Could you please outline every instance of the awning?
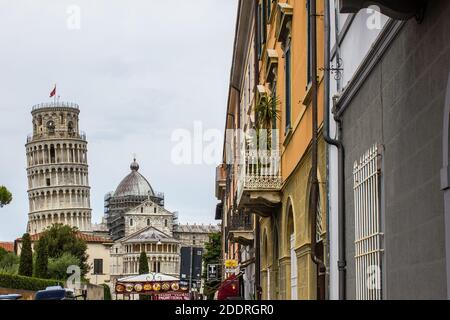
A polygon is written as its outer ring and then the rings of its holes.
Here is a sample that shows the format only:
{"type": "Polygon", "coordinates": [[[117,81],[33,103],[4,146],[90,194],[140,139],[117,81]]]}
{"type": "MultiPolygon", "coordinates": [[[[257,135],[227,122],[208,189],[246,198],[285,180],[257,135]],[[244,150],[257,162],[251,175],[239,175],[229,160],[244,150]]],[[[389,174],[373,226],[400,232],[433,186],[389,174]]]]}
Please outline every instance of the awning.
{"type": "Polygon", "coordinates": [[[218,300],[225,300],[228,298],[236,297],[239,296],[239,277],[236,275],[232,275],[222,282],[217,291],[218,292],[217,299],[218,300]]]}
{"type": "Polygon", "coordinates": [[[150,274],[145,274],[133,276],[126,277],[124,278],[118,279],[118,282],[150,282],[171,281],[179,281],[179,279],[175,277],[166,274],[160,273],[148,273],[150,274]]]}

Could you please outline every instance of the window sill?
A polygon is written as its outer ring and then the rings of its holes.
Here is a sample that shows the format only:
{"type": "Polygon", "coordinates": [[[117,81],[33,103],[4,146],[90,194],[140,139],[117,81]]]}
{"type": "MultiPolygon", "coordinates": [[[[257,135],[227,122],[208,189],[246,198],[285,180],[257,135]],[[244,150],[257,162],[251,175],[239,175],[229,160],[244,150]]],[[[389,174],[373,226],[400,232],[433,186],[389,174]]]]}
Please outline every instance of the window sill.
{"type": "Polygon", "coordinates": [[[306,89],[306,93],[303,99],[302,98],[302,103],[306,108],[311,103],[312,97],[312,82],[309,82],[306,89]]]}
{"type": "Polygon", "coordinates": [[[289,127],[286,132],[284,139],[282,143],[285,148],[289,143],[291,141],[293,133],[292,127],[289,127]]]}

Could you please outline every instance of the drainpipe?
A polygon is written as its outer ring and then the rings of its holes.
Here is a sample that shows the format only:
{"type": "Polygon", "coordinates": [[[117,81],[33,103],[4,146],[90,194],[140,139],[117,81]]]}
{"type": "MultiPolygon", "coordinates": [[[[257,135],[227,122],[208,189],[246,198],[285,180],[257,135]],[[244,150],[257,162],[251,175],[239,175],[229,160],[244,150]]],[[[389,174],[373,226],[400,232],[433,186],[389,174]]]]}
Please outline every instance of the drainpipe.
{"type": "MultiPolygon", "coordinates": [[[[331,48],[330,39],[331,27],[330,18],[330,7],[329,0],[325,0],[324,17],[325,24],[324,33],[325,44],[324,59],[325,64],[324,69],[324,126],[323,135],[325,142],[338,148],[338,239],[338,261],[339,283],[339,300],[345,300],[346,296],[346,271],[345,248],[345,196],[344,189],[345,185],[344,180],[344,147],[341,140],[330,138],[329,127],[330,83],[330,54],[331,48]]],[[[341,120],[335,115],[334,119],[337,123],[338,129],[338,137],[341,137],[341,120]]],[[[327,222],[327,233],[329,236],[329,225],[327,222]]],[[[336,41],[336,47],[338,47],[338,43],[336,41]]],[[[335,104],[333,100],[333,106],[335,104]]]]}
{"type": "Polygon", "coordinates": [[[311,47],[311,51],[312,89],[312,149],[311,147],[312,152],[311,199],[310,201],[309,212],[311,220],[311,254],[313,262],[318,266],[318,272],[325,267],[324,262],[317,257],[316,248],[316,213],[318,201],[318,194],[319,190],[317,174],[318,162],[318,108],[318,92],[317,88],[318,84],[317,79],[317,26],[316,1],[310,1],[311,22],[313,22],[310,29],[311,47]]]}

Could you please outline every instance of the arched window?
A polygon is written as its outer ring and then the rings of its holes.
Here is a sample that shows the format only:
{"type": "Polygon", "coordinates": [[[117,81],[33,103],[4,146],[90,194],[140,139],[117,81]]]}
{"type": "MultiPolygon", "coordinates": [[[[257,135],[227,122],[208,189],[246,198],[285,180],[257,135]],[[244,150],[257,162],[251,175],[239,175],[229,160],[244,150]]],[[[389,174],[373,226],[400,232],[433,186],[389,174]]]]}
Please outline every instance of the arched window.
{"type": "Polygon", "coordinates": [[[69,120],[68,125],[67,129],[68,127],[68,132],[71,133],[73,133],[73,125],[72,121],[70,121],[69,120]]]}
{"type": "Polygon", "coordinates": [[[147,226],[150,226],[150,219],[147,219],[147,226]]]}
{"type": "Polygon", "coordinates": [[[129,221],[129,225],[132,226],[133,226],[133,219],[130,219],[129,221]]]}
{"type": "Polygon", "coordinates": [[[55,133],[55,125],[53,121],[54,120],[51,120],[47,122],[47,129],[49,134],[51,135],[55,133]]]}
{"type": "Polygon", "coordinates": [[[166,218],[164,221],[165,228],[166,227],[168,226],[168,222],[166,218]]]}
{"type": "Polygon", "coordinates": [[[55,148],[53,144],[50,147],[50,161],[51,163],[55,163],[55,155],[56,157],[55,148]]]}

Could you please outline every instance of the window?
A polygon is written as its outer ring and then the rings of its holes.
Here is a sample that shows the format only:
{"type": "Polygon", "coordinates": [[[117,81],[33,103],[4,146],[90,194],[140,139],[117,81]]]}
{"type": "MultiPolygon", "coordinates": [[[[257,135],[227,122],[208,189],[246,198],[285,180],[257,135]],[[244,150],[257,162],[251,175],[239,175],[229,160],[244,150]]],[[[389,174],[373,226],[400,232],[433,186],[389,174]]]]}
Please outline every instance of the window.
{"type": "Polygon", "coordinates": [[[150,219],[147,219],[147,226],[150,226],[150,219]]]}
{"type": "Polygon", "coordinates": [[[262,48],[265,42],[265,36],[263,36],[263,31],[264,33],[265,28],[262,27],[266,25],[263,23],[263,19],[262,8],[261,4],[258,5],[257,20],[257,24],[256,37],[258,52],[258,57],[261,57],[262,53],[262,48]]]}
{"type": "Polygon", "coordinates": [[[308,86],[311,82],[312,78],[312,67],[311,69],[312,61],[312,43],[310,33],[311,27],[311,23],[313,23],[312,17],[311,6],[310,0],[307,0],[307,82],[308,86]]]}
{"type": "Polygon", "coordinates": [[[51,120],[49,121],[48,121],[47,125],[48,133],[51,135],[55,133],[55,125],[53,121],[51,120]]]}
{"type": "Polygon", "coordinates": [[[158,212],[157,211],[157,209],[158,208],[154,207],[154,213],[158,212]]]}
{"type": "Polygon", "coordinates": [[[362,156],[359,161],[355,161],[353,171],[354,187],[355,240],[356,294],[356,299],[361,300],[382,300],[382,284],[381,279],[382,273],[383,233],[381,229],[380,192],[380,188],[381,168],[379,160],[381,155],[376,144],[362,156]]]}
{"type": "Polygon", "coordinates": [[[130,219],[129,221],[129,225],[132,226],[133,226],[133,219],[130,219]]]}
{"type": "Polygon", "coordinates": [[[267,22],[267,0],[262,0],[261,3],[261,8],[262,14],[261,12],[262,18],[262,31],[264,32],[267,22]]]}
{"type": "Polygon", "coordinates": [[[154,272],[159,273],[160,271],[160,262],[158,261],[154,261],[153,264],[152,272],[154,272]]]}
{"type": "Polygon", "coordinates": [[[166,218],[164,221],[165,228],[166,227],[168,226],[168,222],[166,218]]]}
{"type": "Polygon", "coordinates": [[[262,0],[260,8],[261,12],[261,18],[262,16],[261,23],[261,43],[264,44],[265,44],[266,40],[266,36],[267,36],[266,32],[267,28],[267,16],[266,5],[266,1],[262,0]]]}
{"type": "MultiPolygon", "coordinates": [[[[277,77],[275,76],[271,84],[271,93],[272,99],[277,99],[277,77]]],[[[276,133],[275,129],[277,129],[277,117],[273,117],[272,122],[272,141],[275,141],[276,137],[276,133]]]]}
{"type": "Polygon", "coordinates": [[[290,44],[288,44],[286,48],[285,55],[285,113],[286,121],[285,125],[286,133],[291,127],[291,51],[290,44]]]}
{"type": "Polygon", "coordinates": [[[50,178],[47,178],[46,181],[46,186],[51,186],[51,182],[50,178]]]}
{"type": "Polygon", "coordinates": [[[70,120],[68,123],[68,131],[69,133],[73,133],[73,124],[70,120]]]}
{"type": "Polygon", "coordinates": [[[51,163],[55,163],[55,149],[54,145],[51,145],[50,148],[50,159],[51,163]]]}
{"type": "Polygon", "coordinates": [[[145,208],[141,207],[140,210],[141,213],[143,213],[143,209],[145,208]]]}
{"type": "Polygon", "coordinates": [[[94,259],[94,274],[98,275],[103,274],[103,259],[94,259]]]}

